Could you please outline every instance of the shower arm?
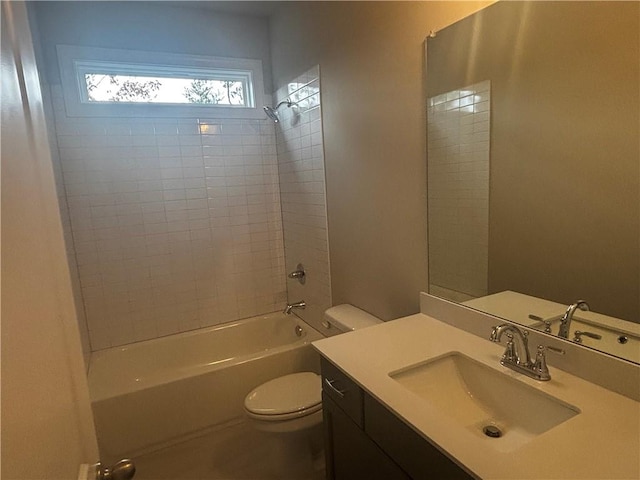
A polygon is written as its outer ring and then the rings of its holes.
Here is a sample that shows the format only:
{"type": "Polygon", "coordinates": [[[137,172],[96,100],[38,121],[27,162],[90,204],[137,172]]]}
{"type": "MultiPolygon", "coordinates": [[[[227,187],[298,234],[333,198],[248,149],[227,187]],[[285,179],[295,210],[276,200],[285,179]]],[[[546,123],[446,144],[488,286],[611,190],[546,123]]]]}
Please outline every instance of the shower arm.
{"type": "Polygon", "coordinates": [[[279,123],[279,120],[277,111],[281,106],[286,104],[286,106],[290,108],[298,103],[292,102],[290,98],[286,98],[286,99],[277,104],[275,108],[268,106],[264,106],[263,109],[270,119],[271,118],[275,123],[279,123]]]}
{"type": "Polygon", "coordinates": [[[274,109],[275,110],[277,111],[280,107],[281,106],[285,104],[288,106],[286,107],[290,107],[295,103],[291,101],[290,98],[288,98],[278,103],[274,109]]]}

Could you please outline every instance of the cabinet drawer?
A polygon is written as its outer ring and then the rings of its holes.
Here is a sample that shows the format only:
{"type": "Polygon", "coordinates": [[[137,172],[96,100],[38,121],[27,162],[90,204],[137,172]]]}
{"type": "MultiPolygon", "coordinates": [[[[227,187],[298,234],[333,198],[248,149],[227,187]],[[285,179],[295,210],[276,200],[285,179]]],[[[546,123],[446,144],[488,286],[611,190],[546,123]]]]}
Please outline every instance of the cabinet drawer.
{"type": "Polygon", "coordinates": [[[330,398],[362,429],[364,424],[363,417],[363,391],[346,375],[334,365],[323,357],[321,359],[322,384],[323,392],[330,398]]]}

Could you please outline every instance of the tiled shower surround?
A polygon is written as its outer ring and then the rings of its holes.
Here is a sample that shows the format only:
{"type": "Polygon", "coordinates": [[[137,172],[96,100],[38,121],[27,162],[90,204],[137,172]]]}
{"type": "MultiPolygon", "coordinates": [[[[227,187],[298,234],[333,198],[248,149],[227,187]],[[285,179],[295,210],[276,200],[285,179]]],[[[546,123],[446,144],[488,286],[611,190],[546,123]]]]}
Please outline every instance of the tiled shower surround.
{"type": "Polygon", "coordinates": [[[92,350],[102,349],[230,321],[280,309],[286,301],[283,239],[274,124],[269,120],[215,120],[163,118],[66,118],[60,86],[52,86],[57,142],[83,302],[92,350]]]}
{"type": "Polygon", "coordinates": [[[287,285],[288,298],[290,302],[304,300],[308,306],[303,310],[297,310],[296,314],[319,330],[323,331],[322,320],[324,311],[332,305],[331,294],[326,206],[323,138],[321,109],[319,67],[316,66],[277,90],[275,95],[276,103],[289,98],[298,104],[290,109],[283,105],[279,110],[280,122],[276,130],[280,187],[284,232],[286,267],[288,273],[294,271],[300,262],[306,270],[306,280],[303,285],[289,278],[287,285]]]}
{"type": "Polygon", "coordinates": [[[270,120],[220,120],[165,118],[67,118],[60,85],[50,87],[56,129],[52,139],[54,167],[58,173],[58,187],[81,333],[88,330],[88,342],[92,351],[186,331],[282,309],[288,297],[307,300],[307,310],[298,313],[319,329],[323,311],[331,305],[319,83],[318,66],[278,90],[278,101],[290,96],[299,106],[279,109],[281,121],[277,126],[270,120]],[[286,278],[286,273],[302,261],[309,275],[304,287],[286,278]],[[285,235],[287,260],[285,269],[285,235]]]}
{"type": "Polygon", "coordinates": [[[457,301],[462,301],[487,294],[488,270],[489,179],[490,145],[490,81],[480,83],[442,94],[428,100],[428,186],[429,274],[430,292],[457,301]]]}

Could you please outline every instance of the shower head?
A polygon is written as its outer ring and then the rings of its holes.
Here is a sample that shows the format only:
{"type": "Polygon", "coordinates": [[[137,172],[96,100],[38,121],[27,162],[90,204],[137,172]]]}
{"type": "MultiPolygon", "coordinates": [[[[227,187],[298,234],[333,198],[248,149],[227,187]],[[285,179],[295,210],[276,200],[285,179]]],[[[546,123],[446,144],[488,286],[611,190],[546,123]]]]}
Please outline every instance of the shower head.
{"type": "Polygon", "coordinates": [[[275,123],[279,123],[279,118],[277,114],[276,110],[269,106],[263,106],[263,109],[269,118],[271,118],[275,123]]]}
{"type": "Polygon", "coordinates": [[[271,118],[275,123],[279,123],[279,117],[277,111],[281,106],[286,104],[286,106],[290,108],[295,105],[297,106],[297,103],[293,102],[288,98],[283,101],[277,104],[275,108],[268,106],[263,106],[263,109],[269,118],[271,118]]]}

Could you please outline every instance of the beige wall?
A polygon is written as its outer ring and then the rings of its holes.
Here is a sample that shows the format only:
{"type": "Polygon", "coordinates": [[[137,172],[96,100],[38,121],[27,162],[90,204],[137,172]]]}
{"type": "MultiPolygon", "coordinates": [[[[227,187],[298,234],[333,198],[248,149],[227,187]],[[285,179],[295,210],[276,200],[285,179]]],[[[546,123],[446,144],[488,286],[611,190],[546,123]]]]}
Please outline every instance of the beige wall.
{"type": "Polygon", "coordinates": [[[386,320],[419,311],[419,292],[427,290],[426,205],[426,119],[423,80],[423,41],[430,30],[438,30],[491,2],[293,2],[286,5],[272,17],[270,28],[272,64],[275,89],[281,86],[291,77],[315,64],[320,64],[323,100],[323,115],[330,256],[333,304],[351,303],[386,320]]]}
{"type": "Polygon", "coordinates": [[[2,359],[2,477],[6,479],[76,479],[80,463],[95,463],[98,455],[79,338],[65,253],[38,78],[24,4],[17,2],[2,2],[2,97],[2,359]]]}
{"type": "Polygon", "coordinates": [[[508,289],[568,304],[582,297],[589,302],[592,310],[629,320],[640,321],[640,201],[640,159],[638,99],[640,57],[638,37],[640,6],[637,2],[508,2],[499,4],[443,32],[429,44],[429,96],[490,78],[492,85],[491,169],[489,261],[489,294],[508,289]]]}

